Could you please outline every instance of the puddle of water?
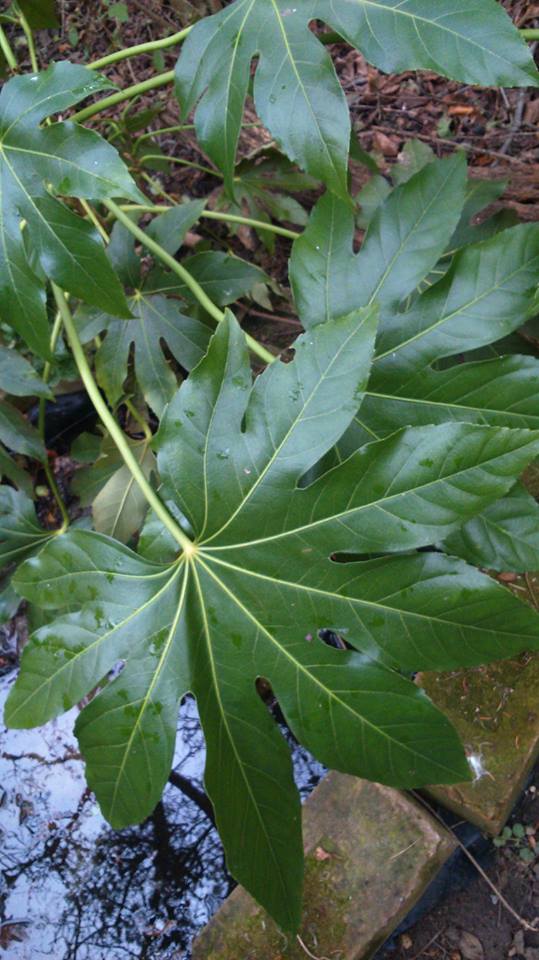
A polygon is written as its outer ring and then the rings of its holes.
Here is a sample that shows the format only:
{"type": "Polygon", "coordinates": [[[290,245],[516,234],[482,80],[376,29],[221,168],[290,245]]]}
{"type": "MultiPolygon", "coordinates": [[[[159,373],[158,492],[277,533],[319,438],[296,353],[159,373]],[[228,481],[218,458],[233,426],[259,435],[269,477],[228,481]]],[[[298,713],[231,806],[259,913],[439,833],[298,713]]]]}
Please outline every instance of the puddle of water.
{"type": "MultiPolygon", "coordinates": [[[[76,709],[44,727],[28,731],[8,731],[1,727],[0,781],[0,954],[15,960],[120,960],[133,957],[151,960],[187,960],[190,943],[232,889],[218,835],[203,810],[170,783],[153,815],[140,826],[119,831],[111,831],[85,784],[83,766],[72,731],[76,709]]],[[[189,699],[181,706],[174,769],[202,791],[204,744],[194,701],[189,699]]],[[[325,771],[299,746],[293,745],[295,775],[303,798],[308,795],[325,771]]],[[[0,714],[15,675],[13,671],[0,679],[0,714]]]]}

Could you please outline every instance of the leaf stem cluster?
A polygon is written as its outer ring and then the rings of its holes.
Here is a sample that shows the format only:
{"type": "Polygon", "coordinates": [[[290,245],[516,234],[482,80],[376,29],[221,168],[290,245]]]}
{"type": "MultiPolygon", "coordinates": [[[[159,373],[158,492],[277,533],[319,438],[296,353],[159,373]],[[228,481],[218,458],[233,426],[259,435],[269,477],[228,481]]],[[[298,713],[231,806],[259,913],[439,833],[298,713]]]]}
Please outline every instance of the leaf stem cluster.
{"type": "MultiPolygon", "coordinates": [[[[177,276],[188,288],[211,317],[218,322],[223,321],[225,313],[216,306],[193,276],[170,254],[156,241],[150,237],[137,225],[130,219],[121,207],[111,200],[107,200],[103,203],[115,217],[133,236],[177,276]]],[[[276,357],[248,334],[244,335],[250,350],[266,363],[272,363],[276,357]]]]}
{"type": "Polygon", "coordinates": [[[53,284],[53,292],[60,316],[81,378],[89,396],[103,424],[112,438],[126,465],[142,491],[149,505],[180,546],[186,556],[190,556],[196,549],[191,541],[178,525],[146,478],[129,445],[123,432],[115,420],[102,397],[95,381],[78,335],[68,303],[63,292],[57,285],[53,284]]]}

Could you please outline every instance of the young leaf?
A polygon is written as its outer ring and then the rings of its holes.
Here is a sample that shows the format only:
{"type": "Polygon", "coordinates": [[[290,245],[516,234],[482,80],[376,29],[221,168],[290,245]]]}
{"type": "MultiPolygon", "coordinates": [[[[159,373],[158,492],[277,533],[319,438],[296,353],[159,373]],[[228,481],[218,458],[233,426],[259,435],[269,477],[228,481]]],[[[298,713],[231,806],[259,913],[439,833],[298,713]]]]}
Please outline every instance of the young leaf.
{"type": "MultiPolygon", "coordinates": [[[[246,211],[253,218],[270,224],[273,217],[278,222],[287,221],[302,226],[308,222],[308,214],[299,201],[291,194],[319,188],[319,181],[301,172],[283,155],[276,150],[264,148],[261,156],[256,153],[254,157],[245,158],[235,168],[234,197],[232,201],[224,190],[219,199],[217,208],[238,215],[245,215],[246,211]]],[[[275,236],[271,231],[255,228],[258,238],[272,254],[275,247],[275,236]]],[[[228,227],[231,233],[238,232],[238,227],[231,222],[228,227]]]]}
{"type": "MultiPolygon", "coordinates": [[[[142,526],[147,510],[147,501],[127,467],[123,464],[107,481],[93,501],[92,512],[94,528],[99,532],[107,534],[126,544],[142,526]]],[[[155,470],[155,458],[146,439],[133,445],[137,460],[148,480],[155,470]]]]}
{"type": "Polygon", "coordinates": [[[175,254],[182,244],[187,232],[199,219],[206,205],[206,200],[192,200],[178,205],[163,213],[152,221],[147,230],[148,235],[158,242],[168,253],[175,254]]]}
{"type": "Polygon", "coordinates": [[[497,570],[521,572],[539,569],[539,505],[519,482],[506,496],[490,506],[448,537],[443,544],[443,549],[450,554],[460,557],[472,564],[497,570]]]}
{"type": "Polygon", "coordinates": [[[89,303],[121,316],[128,316],[129,312],[119,281],[112,270],[96,231],[48,193],[48,188],[66,196],[100,199],[123,196],[139,199],[140,195],[116,151],[95,133],[67,121],[40,126],[44,119],[109,86],[103,78],[82,66],[61,62],[52,65],[42,73],[15,77],[5,84],[0,95],[0,179],[2,186],[0,205],[0,309],[4,317],[38,354],[49,358],[49,335],[43,282],[31,266],[25,246],[25,234],[32,250],[39,258],[41,269],[56,282],[89,303]],[[20,230],[23,218],[27,224],[24,233],[20,230]]]}
{"type": "Polygon", "coordinates": [[[539,85],[538,75],[531,53],[501,6],[493,0],[473,0],[464,8],[456,8],[452,0],[332,0],[296,0],[292,6],[276,0],[236,0],[220,12],[197,23],[184,43],[176,69],[176,90],[185,116],[198,104],[195,117],[198,138],[208,154],[223,171],[232,194],[234,161],[253,58],[258,57],[252,92],[258,114],[289,157],[314,176],[320,178],[332,192],[347,201],[346,172],[350,132],[347,106],[328,54],[308,26],[313,19],[323,20],[383,71],[390,72],[422,68],[435,71],[465,82],[504,86],[539,85]]]}
{"type": "Polygon", "coordinates": [[[196,696],[208,746],[206,780],[232,872],[287,930],[296,930],[300,913],[301,843],[298,806],[287,749],[254,688],[257,676],[269,680],[294,735],[323,762],[344,771],[403,787],[429,782],[458,782],[470,775],[454,729],[416,686],[395,671],[473,664],[538,646],[537,615],[497,583],[460,562],[436,553],[401,553],[449,532],[509,490],[517,475],[539,450],[538,433],[459,424],[408,431],[368,447],[311,486],[297,486],[308,470],[332,447],[362,401],[377,327],[373,308],[316,327],[296,341],[293,362],[272,364],[252,385],[245,337],[230,313],[218,327],[206,355],[168,405],[155,441],[163,499],[197,538],[193,553],[159,565],[100,535],[75,531],[58,538],[19,572],[15,583],[24,597],[64,613],[36,633],[25,650],[21,672],[6,709],[7,722],[15,727],[41,723],[77,702],[121,660],[126,666],[82,711],[77,728],[89,780],[109,820],[117,827],[145,817],[158,800],[170,768],[179,699],[189,690],[196,696]],[[334,552],[358,549],[369,553],[392,549],[398,555],[357,563],[334,562],[334,552]],[[322,628],[345,635],[350,648],[338,651],[317,639],[322,628]]]}

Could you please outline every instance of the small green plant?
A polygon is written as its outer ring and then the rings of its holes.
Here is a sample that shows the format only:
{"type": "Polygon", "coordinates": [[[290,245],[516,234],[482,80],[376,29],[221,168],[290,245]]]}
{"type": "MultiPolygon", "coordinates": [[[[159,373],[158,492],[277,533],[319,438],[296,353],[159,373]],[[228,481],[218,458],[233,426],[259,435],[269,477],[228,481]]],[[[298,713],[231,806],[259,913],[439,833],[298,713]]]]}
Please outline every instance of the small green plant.
{"type": "MultiPolygon", "coordinates": [[[[517,479],[539,452],[538,359],[521,354],[512,334],[536,311],[539,226],[492,218],[476,229],[470,220],[501,188],[469,182],[463,154],[440,160],[414,144],[391,185],[376,175],[356,208],[348,192],[349,116],[323,35],[309,28],[320,19],[383,69],[435,68],[466,82],[538,85],[531,53],[495,0],[471,0],[463,12],[447,1],[313,0],[237,0],[217,14],[164,40],[116,51],[87,67],[60,61],[40,71],[23,4],[11,6],[1,22],[25,30],[33,71],[7,80],[0,96],[0,308],[5,342],[0,351],[0,440],[3,616],[11,616],[24,597],[35,629],[5,710],[11,727],[40,725],[94,693],[75,723],[89,781],[110,824],[119,827],[144,819],[159,800],[171,767],[179,702],[190,693],[196,697],[207,744],[206,784],[232,872],[287,931],[299,927],[303,867],[300,805],[286,745],[256,688],[259,678],[271,686],[293,734],[329,767],[400,787],[467,780],[471,774],[457,733],[410,678],[414,671],[475,665],[539,647],[538,615],[476,566],[520,570],[539,567],[539,509],[517,479]],[[177,159],[160,154],[157,104],[103,123],[109,142],[84,122],[174,81],[169,70],[82,107],[80,102],[111,87],[99,71],[135,53],[157,53],[183,43],[174,78],[186,122],[160,131],[182,135],[192,107],[198,140],[215,166],[191,164],[224,180],[216,211],[203,198],[171,203],[152,174],[177,159]],[[240,298],[256,298],[271,280],[261,269],[211,245],[185,256],[185,234],[212,221],[254,227],[262,236],[292,241],[289,278],[302,327],[288,363],[241,329],[230,307],[240,298]],[[46,402],[65,370],[77,371],[101,423],[97,433],[80,436],[70,453],[82,465],[75,486],[92,519],[72,523],[45,446],[46,402]],[[283,149],[235,163],[245,99],[251,89],[259,116],[283,149]],[[50,530],[36,518],[33,498],[44,477],[56,501],[57,522],[50,530]],[[326,186],[310,215],[291,193],[326,186]],[[357,213],[368,228],[359,255],[352,248],[357,213]],[[40,404],[36,428],[20,412],[30,397],[40,404]],[[322,642],[328,629],[342,637],[341,650],[322,642]],[[305,228],[301,234],[272,221],[281,218],[305,228]]],[[[0,23],[0,42],[8,68],[17,71],[16,58],[0,23]]]]}
{"type": "Polygon", "coordinates": [[[516,823],[511,826],[504,827],[500,835],[494,838],[493,842],[496,847],[509,849],[515,852],[522,861],[527,864],[534,862],[536,855],[535,849],[530,842],[530,838],[534,838],[534,831],[532,827],[526,827],[520,823],[516,823]]]}

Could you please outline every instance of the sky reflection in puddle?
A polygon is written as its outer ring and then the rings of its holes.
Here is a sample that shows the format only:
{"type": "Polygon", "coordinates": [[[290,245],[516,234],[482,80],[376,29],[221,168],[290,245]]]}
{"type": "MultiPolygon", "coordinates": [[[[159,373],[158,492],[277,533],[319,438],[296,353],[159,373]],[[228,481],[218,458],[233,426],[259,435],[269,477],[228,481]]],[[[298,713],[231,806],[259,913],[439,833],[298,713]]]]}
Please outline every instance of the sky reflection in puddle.
{"type": "MultiPolygon", "coordinates": [[[[9,960],[123,960],[130,958],[177,960],[189,957],[189,943],[233,887],[225,868],[220,840],[204,811],[170,783],[153,815],[140,827],[111,831],[86,787],[82,763],[72,731],[76,709],[43,728],[27,731],[7,731],[2,727],[0,757],[0,949],[9,960]]],[[[188,699],[181,707],[174,769],[202,789],[204,746],[194,700],[188,699]]],[[[299,747],[293,747],[295,774],[303,796],[307,795],[323,773],[323,768],[299,747]]],[[[0,680],[0,710],[16,674],[12,671],[0,680]]]]}

